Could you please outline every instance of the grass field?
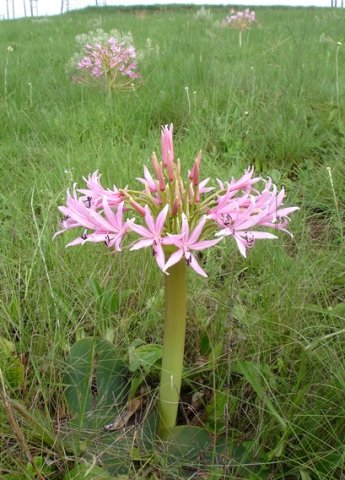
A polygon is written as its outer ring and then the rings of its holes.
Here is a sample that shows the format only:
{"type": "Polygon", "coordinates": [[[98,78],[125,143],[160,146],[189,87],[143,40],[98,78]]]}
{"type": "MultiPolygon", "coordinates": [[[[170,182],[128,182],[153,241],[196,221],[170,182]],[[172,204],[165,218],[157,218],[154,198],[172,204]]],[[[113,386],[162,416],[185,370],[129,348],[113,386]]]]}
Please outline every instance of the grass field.
{"type": "MultiPolygon", "coordinates": [[[[244,33],[242,49],[236,31],[218,27],[228,10],[224,8],[212,9],[212,18],[197,22],[192,8],[122,10],[110,8],[88,9],[58,17],[0,22],[0,157],[1,161],[0,218],[0,368],[13,379],[1,388],[0,419],[0,479],[106,479],[91,464],[103,466],[100,451],[116,463],[108,468],[112,478],[149,479],[237,479],[344,480],[345,396],[345,254],[344,231],[345,181],[345,12],[333,9],[257,8],[258,26],[244,33]],[[144,442],[136,444],[124,428],[121,442],[112,444],[112,433],[101,437],[98,430],[76,448],[66,441],[63,434],[68,414],[63,393],[63,377],[68,351],[78,338],[96,335],[110,339],[121,358],[128,359],[128,348],[136,340],[161,344],[163,315],[163,276],[155,266],[150,252],[111,253],[100,244],[64,249],[71,235],[51,239],[59,228],[60,216],[57,207],[65,202],[66,189],[98,168],[106,185],[134,185],[153,150],[159,151],[160,126],[173,122],[175,135],[175,150],[186,172],[200,147],[203,151],[202,177],[224,178],[240,175],[249,164],[288,190],[287,204],[300,206],[290,225],[294,238],[283,235],[275,242],[259,242],[244,261],[233,242],[202,257],[209,276],[206,280],[190,273],[186,357],[180,423],[205,426],[213,447],[210,457],[172,461],[162,446],[152,453],[144,442]],[[152,48],[138,63],[144,83],[134,91],[114,93],[111,99],[101,90],[74,85],[64,70],[75,49],[75,35],[97,29],[131,31],[137,51],[145,50],[149,37],[152,48]],[[77,463],[88,462],[89,476],[67,476],[69,470],[77,463]],[[15,345],[15,352],[6,353],[4,338],[15,345]],[[116,301],[103,301],[117,291],[116,301]],[[191,399],[200,398],[194,408],[191,399]]],[[[154,369],[146,380],[150,398],[154,398],[157,373],[154,369]]]]}

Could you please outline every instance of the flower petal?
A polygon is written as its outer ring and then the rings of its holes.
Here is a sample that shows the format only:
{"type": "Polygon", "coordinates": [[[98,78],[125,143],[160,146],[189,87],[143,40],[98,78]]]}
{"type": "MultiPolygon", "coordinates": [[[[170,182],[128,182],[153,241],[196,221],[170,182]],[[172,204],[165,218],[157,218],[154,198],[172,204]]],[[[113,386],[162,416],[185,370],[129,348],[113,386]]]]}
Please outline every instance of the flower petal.
{"type": "Polygon", "coordinates": [[[192,232],[189,237],[188,244],[194,244],[199,238],[202,232],[202,230],[206,222],[206,215],[204,215],[199,222],[192,232]]]}
{"type": "Polygon", "coordinates": [[[223,237],[212,240],[208,240],[202,241],[195,243],[189,247],[191,250],[200,251],[211,247],[215,245],[221,241],[223,239],[221,238],[223,237]]]}
{"type": "Polygon", "coordinates": [[[167,262],[165,263],[164,270],[162,270],[166,272],[168,268],[169,268],[173,265],[179,262],[183,256],[183,252],[184,253],[182,249],[179,249],[171,255],[167,262]]]}
{"type": "Polygon", "coordinates": [[[160,269],[164,272],[165,270],[165,257],[163,249],[161,245],[156,245],[158,246],[154,247],[154,250],[156,261],[160,269]]]}
{"type": "Polygon", "coordinates": [[[200,266],[197,260],[193,254],[190,254],[189,261],[189,265],[195,272],[204,277],[207,277],[207,275],[204,271],[200,266]]]}
{"type": "Polygon", "coordinates": [[[156,234],[160,235],[162,232],[165,222],[169,208],[169,205],[166,205],[161,211],[158,215],[155,224],[155,230],[156,234]]]}
{"type": "Polygon", "coordinates": [[[133,245],[130,249],[131,251],[136,250],[143,248],[145,248],[153,245],[153,239],[142,239],[144,240],[140,240],[133,245]]]}

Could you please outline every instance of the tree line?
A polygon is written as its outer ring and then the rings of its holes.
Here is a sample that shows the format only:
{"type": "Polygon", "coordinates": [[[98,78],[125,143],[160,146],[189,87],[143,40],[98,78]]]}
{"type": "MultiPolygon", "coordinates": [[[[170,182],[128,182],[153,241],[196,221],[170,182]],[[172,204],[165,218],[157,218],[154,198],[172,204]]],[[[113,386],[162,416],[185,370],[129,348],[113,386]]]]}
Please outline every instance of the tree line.
{"type": "MultiPolygon", "coordinates": [[[[30,16],[38,16],[38,4],[39,0],[23,0],[23,8],[25,17],[30,16]]],[[[15,9],[15,0],[6,0],[6,15],[7,19],[13,18],[14,20],[16,14],[15,9]]],[[[61,14],[69,11],[70,4],[70,0],[61,0],[60,9],[61,14]]],[[[106,1],[94,0],[95,6],[100,6],[101,3],[104,7],[106,5],[106,1]]]]}

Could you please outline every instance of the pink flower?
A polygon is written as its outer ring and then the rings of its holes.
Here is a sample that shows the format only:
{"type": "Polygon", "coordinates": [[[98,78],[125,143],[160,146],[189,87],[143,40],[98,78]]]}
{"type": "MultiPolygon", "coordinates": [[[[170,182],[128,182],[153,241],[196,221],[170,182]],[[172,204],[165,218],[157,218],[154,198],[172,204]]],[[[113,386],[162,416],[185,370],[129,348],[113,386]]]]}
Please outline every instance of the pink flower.
{"type": "Polygon", "coordinates": [[[168,167],[167,166],[169,162],[169,156],[171,162],[174,162],[173,136],[173,125],[171,124],[170,126],[166,125],[163,128],[162,126],[161,145],[162,157],[164,166],[168,167]]]}
{"type": "Polygon", "coordinates": [[[138,178],[136,179],[148,188],[150,192],[157,192],[157,187],[156,183],[153,178],[150,172],[146,166],[144,166],[144,177],[146,178],[138,178]]]}
{"type": "Polygon", "coordinates": [[[124,203],[119,204],[116,213],[110,208],[106,197],[103,198],[103,210],[104,216],[94,210],[90,210],[90,215],[94,222],[92,229],[94,233],[89,233],[87,228],[82,235],[66,245],[66,247],[78,245],[87,242],[97,243],[102,242],[109,248],[114,246],[117,251],[121,251],[121,243],[129,228],[133,222],[132,220],[123,221],[123,213],[124,203]]]}
{"type": "Polygon", "coordinates": [[[121,251],[120,246],[121,242],[133,220],[128,220],[123,223],[123,212],[124,204],[122,201],[119,205],[115,214],[110,207],[106,195],[102,199],[103,213],[105,217],[95,210],[95,204],[90,197],[78,197],[74,188],[72,196],[68,190],[66,205],[58,208],[65,215],[61,223],[63,229],[57,232],[54,237],[72,228],[84,228],[83,234],[67,244],[66,246],[72,246],[89,242],[97,243],[98,242],[103,242],[109,247],[115,246],[116,250],[121,251]]]}
{"type": "Polygon", "coordinates": [[[246,258],[246,248],[253,248],[256,239],[274,239],[278,237],[270,233],[250,230],[253,226],[262,226],[265,218],[267,214],[266,210],[256,209],[255,199],[252,198],[251,203],[247,208],[243,209],[239,208],[231,213],[224,213],[217,217],[216,216],[216,221],[224,227],[223,229],[216,233],[216,236],[232,236],[236,242],[241,254],[246,258]]]}
{"type": "Polygon", "coordinates": [[[78,193],[79,192],[83,194],[82,200],[91,204],[96,208],[102,206],[103,198],[106,197],[108,202],[109,206],[117,206],[122,202],[124,197],[114,185],[112,190],[108,189],[104,189],[100,182],[101,175],[99,175],[97,170],[91,175],[89,175],[87,179],[85,177],[84,180],[86,181],[87,187],[86,189],[78,189],[78,193]]]}
{"type": "Polygon", "coordinates": [[[244,175],[237,180],[233,178],[231,179],[229,184],[228,185],[228,192],[231,192],[241,190],[248,192],[251,190],[253,184],[258,182],[262,179],[260,177],[256,177],[252,178],[254,173],[254,169],[253,167],[246,169],[244,175]]]}
{"type": "Polygon", "coordinates": [[[131,250],[136,250],[152,246],[153,248],[153,253],[156,259],[158,266],[163,270],[164,268],[165,258],[162,246],[163,242],[162,233],[170,205],[166,205],[157,216],[155,221],[148,206],[146,204],[145,209],[145,217],[144,217],[147,227],[142,226],[135,224],[131,224],[131,230],[139,234],[143,238],[132,246],[131,250]]]}
{"type": "Polygon", "coordinates": [[[173,137],[173,126],[172,124],[169,126],[165,125],[162,129],[161,141],[161,145],[163,165],[167,168],[169,181],[172,182],[174,179],[174,160],[173,137]]]}
{"type": "Polygon", "coordinates": [[[199,183],[199,194],[209,193],[215,189],[212,187],[206,187],[206,186],[210,179],[210,177],[206,179],[205,179],[199,183]]]}
{"type": "Polygon", "coordinates": [[[177,251],[172,254],[166,263],[163,270],[165,272],[173,265],[179,262],[184,257],[188,265],[192,268],[199,274],[207,278],[207,275],[200,266],[195,256],[190,251],[200,251],[211,247],[218,243],[221,239],[198,241],[206,221],[206,216],[203,216],[190,235],[189,231],[189,227],[187,218],[185,214],[182,214],[182,224],[181,233],[176,235],[168,235],[168,238],[164,242],[165,245],[173,245],[177,247],[177,251]]]}
{"type": "Polygon", "coordinates": [[[202,157],[202,153],[201,150],[200,150],[197,156],[193,165],[192,169],[189,174],[189,178],[192,182],[194,186],[198,186],[199,184],[199,180],[200,166],[202,157]]]}
{"type": "Polygon", "coordinates": [[[54,237],[70,229],[74,228],[81,227],[85,229],[94,229],[95,225],[95,222],[91,214],[92,212],[92,206],[91,202],[86,201],[83,199],[77,197],[77,196],[74,184],[73,192],[72,196],[68,190],[67,195],[66,206],[60,206],[59,208],[60,212],[64,215],[61,225],[63,229],[57,232],[54,237]]]}

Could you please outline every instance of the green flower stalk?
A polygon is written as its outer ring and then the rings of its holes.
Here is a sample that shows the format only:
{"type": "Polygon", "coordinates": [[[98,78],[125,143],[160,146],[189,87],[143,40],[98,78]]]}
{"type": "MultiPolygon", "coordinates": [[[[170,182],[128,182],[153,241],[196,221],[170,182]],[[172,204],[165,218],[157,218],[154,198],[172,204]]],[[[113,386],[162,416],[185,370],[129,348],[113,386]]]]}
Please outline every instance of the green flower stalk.
{"type": "Polygon", "coordinates": [[[170,430],[175,426],[176,422],[181,385],[183,366],[186,324],[186,307],[187,299],[186,276],[186,262],[182,260],[169,268],[169,274],[165,278],[165,315],[163,345],[162,365],[159,398],[160,424],[159,433],[161,438],[166,437],[170,430]]]}

